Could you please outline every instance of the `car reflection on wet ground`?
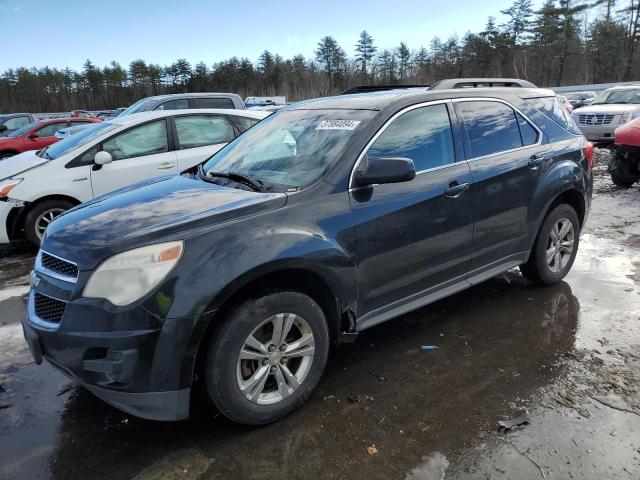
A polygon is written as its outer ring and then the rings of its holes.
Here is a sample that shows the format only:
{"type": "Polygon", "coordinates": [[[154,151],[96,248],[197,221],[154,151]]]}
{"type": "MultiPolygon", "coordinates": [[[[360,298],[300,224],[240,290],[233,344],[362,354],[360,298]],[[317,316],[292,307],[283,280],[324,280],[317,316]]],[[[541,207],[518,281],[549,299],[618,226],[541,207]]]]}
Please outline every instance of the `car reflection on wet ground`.
{"type": "MultiPolygon", "coordinates": [[[[232,425],[196,396],[191,420],[177,423],[159,423],[141,420],[122,413],[74,386],[48,365],[33,365],[20,336],[18,321],[23,309],[20,282],[28,268],[20,270],[14,260],[11,270],[21,272],[12,280],[0,279],[0,373],[0,451],[0,477],[13,479],[30,478],[154,479],[159,478],[416,478],[640,478],[640,188],[624,191],[610,189],[602,177],[575,267],[564,283],[548,288],[533,288],[515,270],[418,311],[366,331],[354,343],[334,349],[320,386],[305,407],[281,422],[257,429],[232,425]],[[528,413],[530,425],[507,432],[497,430],[497,421],[528,413]]],[[[0,272],[8,270],[0,261],[0,272]]]]}

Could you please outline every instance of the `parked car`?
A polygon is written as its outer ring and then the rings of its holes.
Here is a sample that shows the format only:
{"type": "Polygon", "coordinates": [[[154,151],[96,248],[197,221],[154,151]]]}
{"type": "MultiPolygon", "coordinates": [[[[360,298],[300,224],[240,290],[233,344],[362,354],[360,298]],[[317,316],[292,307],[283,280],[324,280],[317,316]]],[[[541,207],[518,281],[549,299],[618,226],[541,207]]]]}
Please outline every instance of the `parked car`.
{"type": "Polygon", "coordinates": [[[141,183],[91,201],[58,217],[49,225],[36,261],[23,331],[38,364],[45,358],[102,399],[133,415],[158,420],[177,420],[187,418],[194,379],[198,378],[218,410],[233,421],[254,425],[275,421],[294,411],[308,399],[324,372],[330,344],[353,340],[358,332],[465,289],[519,265],[526,278],[544,285],[559,283],[570,270],[579,246],[579,236],[592,200],[592,149],[550,91],[534,88],[447,88],[456,82],[445,82],[430,90],[392,90],[382,94],[346,95],[297,103],[266,118],[197,168],[141,183]]]}
{"type": "Polygon", "coordinates": [[[615,130],[614,148],[609,160],[608,169],[612,180],[615,185],[626,188],[630,187],[635,183],[640,181],[640,118],[628,122],[615,130]]]}
{"type": "Polygon", "coordinates": [[[78,124],[70,127],[66,127],[59,130],[55,132],[54,136],[59,139],[65,138],[81,131],[92,126],[94,122],[83,122],[85,123],[78,124]]]}
{"type": "Polygon", "coordinates": [[[7,158],[23,152],[34,150],[39,150],[52,144],[60,140],[54,134],[59,130],[71,126],[92,122],[99,122],[99,120],[90,118],[82,119],[56,118],[58,119],[47,119],[34,122],[14,131],[5,137],[0,138],[0,165],[7,158]]]}
{"type": "Polygon", "coordinates": [[[240,96],[236,94],[228,93],[186,93],[184,94],[170,94],[148,97],[140,100],[128,107],[117,116],[120,116],[147,111],[158,110],[201,109],[244,109],[245,105],[240,96]]]}
{"type": "Polygon", "coordinates": [[[4,137],[18,129],[36,121],[35,115],[28,113],[14,113],[12,114],[0,114],[0,138],[4,137]]]}
{"type": "Polygon", "coordinates": [[[189,168],[205,160],[227,143],[268,114],[261,112],[222,110],[202,110],[186,112],[169,111],[140,113],[97,124],[60,141],[48,148],[22,154],[0,162],[0,244],[24,237],[37,245],[50,221],[58,215],[80,203],[139,181],[189,168]]]}
{"type": "Polygon", "coordinates": [[[615,129],[640,115],[640,85],[610,87],[597,96],[589,106],[578,108],[572,112],[573,117],[581,130],[589,141],[609,143],[613,142],[615,129]]]}
{"type": "Polygon", "coordinates": [[[571,104],[574,109],[589,105],[590,105],[593,100],[596,96],[596,92],[590,91],[583,91],[581,92],[570,92],[564,94],[571,104]]]}

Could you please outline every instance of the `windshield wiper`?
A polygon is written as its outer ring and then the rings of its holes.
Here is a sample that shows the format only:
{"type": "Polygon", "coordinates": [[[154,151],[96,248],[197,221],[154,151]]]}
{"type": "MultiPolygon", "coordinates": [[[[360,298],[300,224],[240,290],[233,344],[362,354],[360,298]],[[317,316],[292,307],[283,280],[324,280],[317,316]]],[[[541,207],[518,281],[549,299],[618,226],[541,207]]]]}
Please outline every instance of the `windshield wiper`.
{"type": "Polygon", "coordinates": [[[233,181],[239,183],[246,185],[259,192],[265,192],[265,187],[257,180],[247,175],[237,172],[209,172],[205,173],[203,167],[200,165],[198,168],[198,172],[201,178],[207,181],[213,177],[225,178],[233,181]]]}

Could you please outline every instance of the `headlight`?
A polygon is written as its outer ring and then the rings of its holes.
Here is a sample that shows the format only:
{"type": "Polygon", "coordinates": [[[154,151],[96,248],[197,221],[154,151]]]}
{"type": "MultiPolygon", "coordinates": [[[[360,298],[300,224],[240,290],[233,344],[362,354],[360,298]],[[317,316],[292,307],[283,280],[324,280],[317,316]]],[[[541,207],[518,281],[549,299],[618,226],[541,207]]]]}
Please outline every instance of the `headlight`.
{"type": "Polygon", "coordinates": [[[632,112],[626,112],[621,115],[619,123],[622,124],[626,123],[632,119],[632,112]]]}
{"type": "Polygon", "coordinates": [[[7,198],[10,191],[16,186],[23,180],[22,178],[18,178],[16,179],[12,179],[2,182],[0,182],[0,198],[7,198]]]}
{"type": "Polygon", "coordinates": [[[183,251],[184,243],[180,241],[174,241],[137,248],[116,255],[103,262],[91,276],[83,291],[83,297],[103,298],[118,306],[128,305],[148,293],[160,283],[170,272],[180,259],[183,251]]]}

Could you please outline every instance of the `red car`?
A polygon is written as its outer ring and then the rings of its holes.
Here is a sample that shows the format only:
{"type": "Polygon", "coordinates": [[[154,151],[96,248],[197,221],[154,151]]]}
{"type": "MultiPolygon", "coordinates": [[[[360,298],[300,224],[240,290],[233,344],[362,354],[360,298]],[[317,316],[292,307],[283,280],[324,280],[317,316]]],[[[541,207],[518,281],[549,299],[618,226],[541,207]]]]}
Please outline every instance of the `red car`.
{"type": "Polygon", "coordinates": [[[87,123],[98,123],[102,121],[96,118],[56,118],[37,121],[12,132],[8,136],[0,138],[0,160],[30,150],[38,150],[48,146],[60,140],[54,136],[56,131],[71,126],[87,123]]]}
{"type": "Polygon", "coordinates": [[[628,122],[615,130],[614,147],[614,151],[609,161],[608,170],[614,184],[618,186],[627,188],[632,186],[636,182],[640,180],[640,118],[628,122]]]}

